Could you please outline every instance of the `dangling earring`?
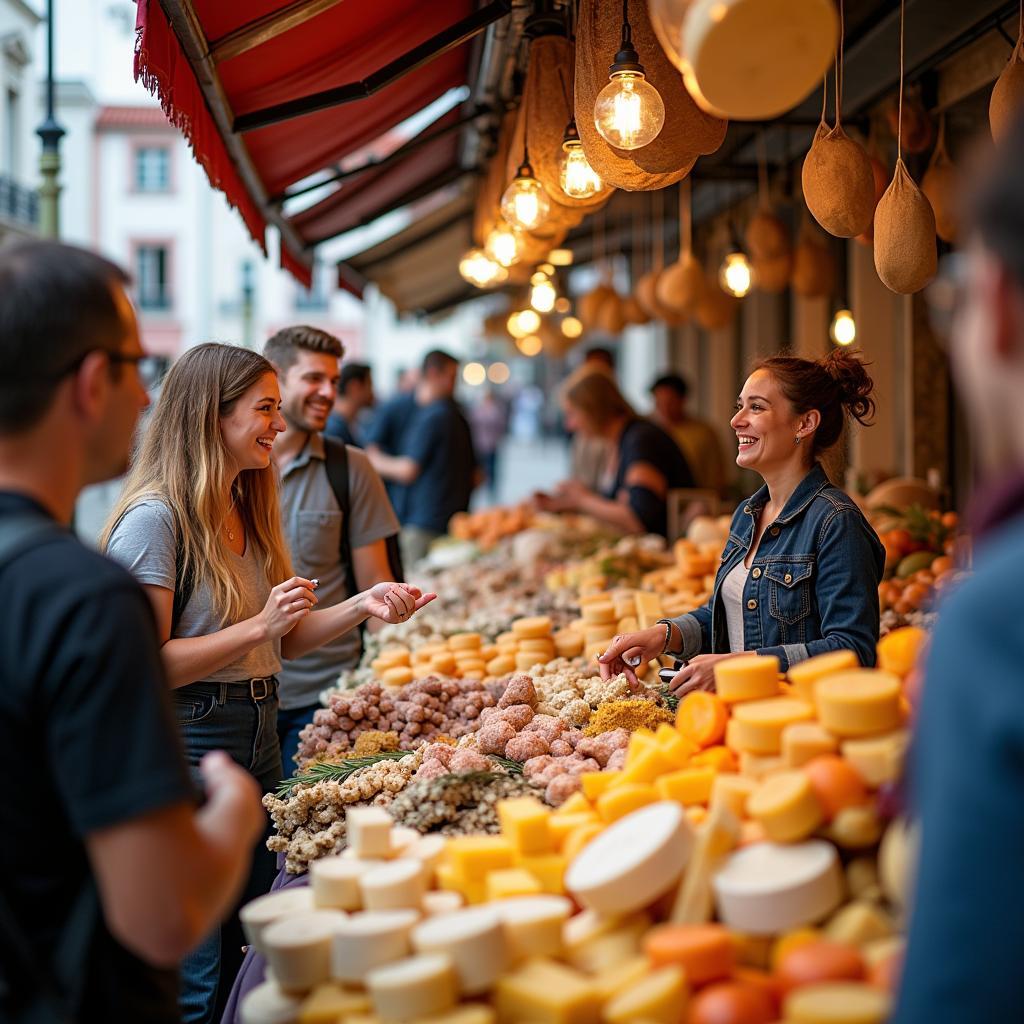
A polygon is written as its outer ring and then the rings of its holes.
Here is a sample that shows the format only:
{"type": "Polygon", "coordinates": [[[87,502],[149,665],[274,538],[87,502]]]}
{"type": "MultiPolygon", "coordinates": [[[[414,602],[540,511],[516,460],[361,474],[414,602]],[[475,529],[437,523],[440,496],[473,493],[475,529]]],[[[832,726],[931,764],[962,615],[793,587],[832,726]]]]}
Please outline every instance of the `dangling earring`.
{"type": "Polygon", "coordinates": [[[795,444],[798,445],[802,442],[802,438],[800,435],[796,435],[795,440],[795,444]]]}

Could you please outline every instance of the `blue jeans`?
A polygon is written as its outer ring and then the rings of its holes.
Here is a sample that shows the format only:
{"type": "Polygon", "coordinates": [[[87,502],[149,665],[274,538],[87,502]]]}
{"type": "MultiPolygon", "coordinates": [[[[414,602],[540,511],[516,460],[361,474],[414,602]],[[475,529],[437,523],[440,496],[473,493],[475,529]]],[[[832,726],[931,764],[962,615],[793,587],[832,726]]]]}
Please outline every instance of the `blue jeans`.
{"type": "MultiPolygon", "coordinates": [[[[277,685],[275,679],[264,688],[255,683],[256,697],[266,693],[265,699],[254,700],[249,689],[239,684],[196,683],[171,691],[173,710],[181,731],[190,772],[200,794],[203,788],[198,768],[201,758],[210,751],[223,750],[256,778],[265,793],[274,791],[283,774],[277,731],[277,685]]],[[[244,942],[236,910],[182,961],[179,1003],[184,1024],[213,1024],[219,1017],[241,963],[244,942]]],[[[270,828],[269,823],[254,852],[252,870],[238,907],[269,890],[276,875],[275,857],[264,846],[270,828]]]]}
{"type": "Polygon", "coordinates": [[[278,708],[277,717],[277,730],[281,751],[283,774],[288,777],[293,774],[297,767],[294,760],[299,745],[299,734],[306,725],[312,722],[314,713],[322,707],[319,703],[295,708],[278,708]]]}

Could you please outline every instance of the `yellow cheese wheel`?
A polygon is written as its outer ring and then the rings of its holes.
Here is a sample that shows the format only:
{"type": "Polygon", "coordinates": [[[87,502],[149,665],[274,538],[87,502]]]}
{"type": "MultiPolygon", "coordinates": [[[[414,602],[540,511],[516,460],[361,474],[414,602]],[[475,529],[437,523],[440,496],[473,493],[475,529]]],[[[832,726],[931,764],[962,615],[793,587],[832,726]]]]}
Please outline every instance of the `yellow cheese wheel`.
{"type": "Polygon", "coordinates": [[[516,654],[516,669],[520,672],[528,672],[535,666],[539,664],[542,665],[551,659],[540,653],[527,651],[516,654]]]}
{"type": "Polygon", "coordinates": [[[384,671],[381,675],[381,679],[384,684],[390,686],[398,687],[406,685],[412,682],[415,677],[412,668],[406,667],[393,667],[384,671]]]}
{"type": "Polygon", "coordinates": [[[581,616],[585,622],[595,625],[602,624],[614,625],[617,620],[614,605],[609,601],[601,603],[590,604],[581,608],[581,616]]]}
{"type": "Polygon", "coordinates": [[[711,809],[723,804],[739,819],[746,817],[746,803],[757,787],[757,781],[744,775],[729,774],[717,774],[712,783],[710,797],[708,802],[711,809]]]}
{"type": "Polygon", "coordinates": [[[586,627],[584,631],[584,640],[586,645],[599,644],[607,644],[615,634],[615,623],[610,623],[606,624],[592,625],[586,627]]]}
{"type": "Polygon", "coordinates": [[[779,842],[794,842],[806,837],[822,823],[824,815],[805,772],[778,772],[765,779],[747,801],[747,814],[760,824],[769,839],[779,842]]]}
{"type": "Polygon", "coordinates": [[[590,643],[585,646],[584,653],[585,658],[589,661],[595,661],[599,656],[603,654],[608,645],[607,641],[600,643],[590,643]]]}
{"type": "Polygon", "coordinates": [[[753,654],[745,654],[723,660],[714,667],[715,686],[719,697],[728,704],[764,699],[776,696],[779,692],[778,678],[779,674],[779,661],[773,656],[761,656],[753,654]]]}
{"type": "Polygon", "coordinates": [[[487,672],[491,675],[496,676],[510,674],[516,670],[516,662],[514,657],[499,656],[486,663],[487,672]]]}
{"type": "Polygon", "coordinates": [[[585,643],[583,639],[577,632],[570,630],[565,630],[555,635],[555,646],[557,654],[562,657],[573,658],[583,653],[585,643]]]}
{"type": "Polygon", "coordinates": [[[527,652],[553,652],[554,648],[554,640],[549,637],[542,637],[538,638],[524,638],[518,642],[518,650],[520,653],[527,652]]]}
{"type": "Polygon", "coordinates": [[[781,739],[782,755],[787,767],[796,769],[819,755],[836,753],[839,745],[837,738],[816,722],[803,721],[789,724],[783,730],[781,739]]]}
{"type": "Polygon", "coordinates": [[[811,658],[790,667],[787,677],[795,696],[810,703],[814,703],[814,687],[819,680],[829,675],[842,671],[859,668],[859,662],[853,650],[845,649],[826,653],[811,658]]]}
{"type": "Polygon", "coordinates": [[[828,982],[800,987],[792,992],[784,1001],[783,1016],[788,1024],[882,1024],[889,1016],[891,1008],[891,996],[882,990],[859,982],[828,982]]]}
{"type": "Polygon", "coordinates": [[[453,654],[440,654],[436,655],[431,658],[431,663],[435,671],[442,674],[450,674],[454,672],[456,667],[456,661],[453,654]]]}
{"type": "Polygon", "coordinates": [[[497,635],[494,642],[499,645],[511,642],[517,642],[518,638],[517,634],[510,630],[497,635]]]}
{"type": "Polygon", "coordinates": [[[483,661],[473,661],[471,662],[460,662],[458,666],[459,675],[463,678],[484,678],[488,673],[486,665],[483,661]]]}
{"type": "Polygon", "coordinates": [[[820,680],[815,689],[816,704],[821,725],[840,737],[859,737],[891,732],[901,725],[900,703],[901,685],[898,675],[881,671],[861,669],[837,674],[820,680]]]}
{"type": "Polygon", "coordinates": [[[478,647],[474,648],[466,648],[455,650],[453,653],[457,665],[467,661],[482,661],[490,660],[485,657],[483,648],[478,647]]]}
{"type": "Polygon", "coordinates": [[[781,756],[753,754],[747,751],[741,751],[739,757],[740,774],[746,777],[754,779],[760,779],[779,771],[785,770],[786,766],[785,762],[781,756]]]}
{"type": "Polygon", "coordinates": [[[429,660],[434,656],[438,654],[448,653],[449,650],[447,644],[443,642],[429,642],[421,646],[414,652],[417,660],[429,660]]]}
{"type": "Polygon", "coordinates": [[[489,661],[498,656],[499,652],[498,648],[496,644],[487,644],[481,646],[479,650],[479,655],[485,662],[489,661]]]}
{"type": "Polygon", "coordinates": [[[854,768],[870,788],[878,788],[884,784],[898,779],[902,774],[904,760],[910,741],[910,733],[904,729],[888,734],[860,739],[852,739],[842,742],[840,748],[842,755],[854,768]]]}
{"type": "Polygon", "coordinates": [[[512,623],[512,632],[516,639],[547,636],[551,634],[552,626],[550,618],[546,616],[538,616],[519,619],[512,623]]]}
{"type": "Polygon", "coordinates": [[[478,633],[462,633],[452,635],[448,641],[449,648],[453,651],[469,649],[479,649],[482,644],[482,636],[478,633]]]}
{"type": "Polygon", "coordinates": [[[780,754],[782,747],[782,734],[784,729],[791,724],[812,719],[814,715],[814,708],[805,702],[789,697],[776,697],[771,699],[746,702],[735,707],[727,727],[726,744],[733,749],[758,754],[780,754]]]}

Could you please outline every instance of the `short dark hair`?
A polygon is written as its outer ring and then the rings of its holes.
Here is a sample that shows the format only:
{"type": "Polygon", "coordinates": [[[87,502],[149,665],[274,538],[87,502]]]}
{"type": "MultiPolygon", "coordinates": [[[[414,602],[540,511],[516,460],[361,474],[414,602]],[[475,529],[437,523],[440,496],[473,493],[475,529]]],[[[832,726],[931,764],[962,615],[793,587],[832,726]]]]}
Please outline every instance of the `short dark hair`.
{"type": "Polygon", "coordinates": [[[45,416],[64,377],[71,373],[92,350],[116,351],[125,333],[125,320],[116,300],[115,288],[127,286],[131,279],[119,266],[87,250],[51,241],[21,240],[0,246],[0,433],[10,435],[29,430],[45,416]]]}
{"type": "Polygon", "coordinates": [[[613,352],[608,348],[601,346],[593,346],[586,350],[584,357],[584,362],[596,360],[603,362],[611,369],[615,369],[615,360],[613,352]]]}
{"type": "Polygon", "coordinates": [[[993,150],[991,161],[980,178],[980,183],[973,192],[969,206],[969,213],[982,243],[1008,270],[1019,287],[1024,289],[1024,182],[1021,178],[1021,167],[1024,162],[1024,116],[1017,116],[1007,134],[993,150]]]}
{"type": "Polygon", "coordinates": [[[295,325],[278,330],[264,345],[263,355],[281,371],[287,371],[297,360],[299,350],[330,355],[339,360],[344,356],[344,347],[340,339],[326,331],[307,325],[295,325]]]}
{"type": "Polygon", "coordinates": [[[439,349],[435,349],[428,352],[424,357],[422,363],[422,373],[435,372],[440,372],[448,369],[452,365],[458,365],[458,360],[448,352],[439,349]]]}
{"type": "Polygon", "coordinates": [[[349,383],[355,381],[364,383],[370,378],[372,371],[371,367],[366,364],[354,362],[343,364],[337,387],[338,394],[344,395],[349,383]]]}
{"type": "Polygon", "coordinates": [[[689,392],[689,386],[686,380],[680,374],[664,374],[653,382],[650,389],[651,393],[663,388],[668,388],[675,392],[680,399],[687,399],[689,392]]]}

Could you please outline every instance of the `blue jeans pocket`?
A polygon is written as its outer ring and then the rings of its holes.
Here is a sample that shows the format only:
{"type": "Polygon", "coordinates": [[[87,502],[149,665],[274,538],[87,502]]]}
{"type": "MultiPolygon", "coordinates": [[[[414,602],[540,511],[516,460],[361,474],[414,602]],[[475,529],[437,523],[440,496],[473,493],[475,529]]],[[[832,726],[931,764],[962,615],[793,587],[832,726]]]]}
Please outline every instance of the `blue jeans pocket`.
{"type": "Polygon", "coordinates": [[[212,694],[185,694],[177,695],[172,693],[171,698],[174,716],[179,725],[195,724],[209,717],[217,705],[217,697],[212,694]]]}

